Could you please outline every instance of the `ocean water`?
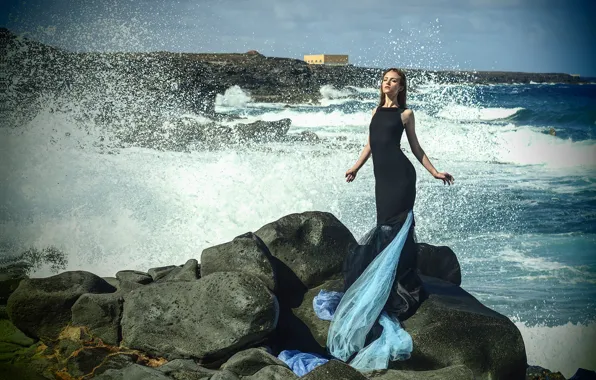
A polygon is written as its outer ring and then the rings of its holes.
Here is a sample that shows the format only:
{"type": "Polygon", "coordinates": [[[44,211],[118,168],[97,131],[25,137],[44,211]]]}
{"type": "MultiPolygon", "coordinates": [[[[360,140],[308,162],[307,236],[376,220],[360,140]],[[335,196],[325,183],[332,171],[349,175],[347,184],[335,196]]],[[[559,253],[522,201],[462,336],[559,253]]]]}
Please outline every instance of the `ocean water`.
{"type": "MultiPolygon", "coordinates": [[[[271,143],[174,152],[140,148],[98,149],[107,133],[91,123],[84,126],[74,120],[75,104],[69,112],[58,112],[48,103],[27,123],[0,129],[0,195],[0,248],[6,257],[15,257],[27,250],[52,247],[66,254],[67,262],[60,270],[87,270],[102,276],[113,276],[119,269],[147,270],[154,266],[181,264],[191,258],[199,259],[202,250],[292,213],[316,210],[331,212],[359,238],[375,224],[374,183],[371,161],[364,166],[353,183],[345,183],[344,172],[354,164],[366,139],[371,113],[378,97],[376,88],[335,88],[323,86],[320,103],[295,105],[255,103],[245,90],[235,86],[217,97],[217,112],[246,117],[246,121],[292,119],[291,134],[312,131],[323,140],[319,143],[271,143]]],[[[596,369],[596,85],[533,84],[529,85],[447,85],[419,82],[409,94],[409,106],[415,111],[417,135],[422,146],[437,169],[451,173],[457,181],[451,188],[432,178],[413,156],[404,134],[402,147],[418,171],[417,198],[415,209],[418,241],[452,247],[462,266],[462,286],[489,307],[511,318],[521,330],[530,362],[571,376],[578,367],[596,369]]],[[[185,113],[168,117],[203,123],[211,121],[203,115],[185,113]]],[[[46,276],[56,272],[49,265],[41,265],[33,275],[46,276]]]]}

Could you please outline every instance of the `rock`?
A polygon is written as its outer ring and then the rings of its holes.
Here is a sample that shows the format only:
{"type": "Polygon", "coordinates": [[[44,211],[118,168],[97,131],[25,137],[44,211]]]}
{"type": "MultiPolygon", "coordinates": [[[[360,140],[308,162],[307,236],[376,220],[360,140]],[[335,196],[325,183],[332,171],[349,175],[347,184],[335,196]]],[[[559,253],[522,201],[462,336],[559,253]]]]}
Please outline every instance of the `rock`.
{"type": "Polygon", "coordinates": [[[248,124],[239,124],[235,126],[235,132],[239,137],[242,142],[248,140],[260,142],[279,141],[285,137],[291,125],[291,119],[286,118],[276,121],[265,121],[261,120],[248,124]]]}
{"type": "Polygon", "coordinates": [[[124,346],[141,350],[153,355],[162,356],[168,359],[187,358],[194,358],[208,364],[229,356],[238,349],[261,341],[276,327],[278,316],[278,307],[276,298],[259,279],[238,272],[223,272],[212,274],[195,282],[167,282],[149,285],[132,291],[127,295],[121,324],[124,346]]]}
{"type": "Polygon", "coordinates": [[[335,380],[339,379],[346,380],[368,380],[363,374],[343,362],[336,360],[331,360],[326,363],[315,368],[304,376],[299,379],[304,380],[335,380]]]}
{"type": "Polygon", "coordinates": [[[136,364],[133,364],[122,369],[110,369],[95,377],[98,380],[170,380],[172,379],[157,370],[152,368],[136,364]]]}
{"type": "Polygon", "coordinates": [[[98,337],[106,344],[118,346],[121,340],[120,331],[120,321],[122,317],[123,297],[121,292],[107,294],[83,294],[75,303],[72,308],[72,323],[76,326],[86,326],[93,335],[98,337]]]}
{"type": "Polygon", "coordinates": [[[581,368],[579,368],[576,372],[569,380],[596,380],[596,372],[592,370],[588,370],[581,368]]]}
{"type": "Polygon", "coordinates": [[[125,294],[135,289],[145,286],[145,285],[136,282],[132,282],[121,280],[123,281],[119,281],[119,284],[118,289],[121,294],[125,294]]]}
{"type": "Polygon", "coordinates": [[[0,362],[12,356],[12,354],[21,349],[33,345],[36,341],[28,337],[14,326],[9,320],[0,320],[0,362]]]}
{"type": "Polygon", "coordinates": [[[339,279],[326,282],[318,287],[311,289],[305,293],[303,300],[300,306],[292,309],[289,314],[282,312],[278,328],[284,340],[283,346],[291,345],[294,348],[304,352],[312,352],[324,355],[326,352],[326,344],[330,321],[323,320],[318,317],[314,311],[313,304],[314,297],[319,294],[320,290],[337,291],[343,291],[343,280],[339,279]]]}
{"type": "Polygon", "coordinates": [[[63,328],[71,321],[71,308],[81,295],[87,293],[110,293],[117,290],[101,278],[91,273],[82,271],[66,272],[48,278],[24,279],[8,300],[7,311],[11,321],[24,333],[35,338],[39,338],[45,342],[55,339],[63,328]]]}
{"type": "Polygon", "coordinates": [[[204,368],[199,366],[192,360],[188,359],[176,359],[169,362],[162,366],[157,368],[159,370],[170,377],[177,380],[208,380],[219,371],[204,368]]]}
{"type": "Polygon", "coordinates": [[[183,266],[174,268],[158,280],[156,282],[164,282],[187,281],[195,281],[200,278],[199,265],[197,259],[189,259],[183,266]]]}
{"type": "Polygon", "coordinates": [[[461,271],[458,259],[453,251],[449,247],[443,246],[434,246],[420,242],[417,246],[417,267],[419,272],[424,275],[441,279],[452,283],[459,286],[461,283],[461,271]]]}
{"type": "Polygon", "coordinates": [[[107,283],[111,285],[118,290],[120,289],[120,282],[117,278],[113,277],[102,277],[107,283]]]}
{"type": "Polygon", "coordinates": [[[210,379],[211,380],[240,380],[240,379],[237,375],[232,372],[225,370],[221,371],[219,371],[214,374],[210,379]]]}
{"type": "Polygon", "coordinates": [[[295,380],[299,378],[287,366],[273,365],[263,368],[253,375],[252,376],[248,376],[241,378],[244,380],[295,380]]]}
{"type": "Polygon", "coordinates": [[[123,369],[135,363],[138,357],[138,356],[134,354],[124,353],[116,353],[108,356],[93,372],[93,377],[98,376],[104,373],[109,370],[118,370],[123,369]]]}
{"type": "Polygon", "coordinates": [[[440,369],[427,371],[401,371],[393,370],[375,371],[367,373],[367,377],[372,380],[475,380],[474,374],[470,369],[462,365],[457,365],[440,369]]]}
{"type": "Polygon", "coordinates": [[[273,265],[273,258],[266,245],[254,234],[249,232],[235,238],[230,242],[207,248],[202,252],[201,259],[201,277],[204,277],[212,273],[228,271],[237,271],[249,274],[258,278],[265,283],[270,290],[275,291],[276,285],[276,280],[273,265]]]}
{"type": "Polygon", "coordinates": [[[304,292],[309,288],[316,287],[334,276],[341,276],[343,261],[350,244],[355,244],[356,240],[348,229],[330,213],[322,212],[305,212],[300,214],[290,214],[260,228],[255,234],[260,237],[275,258],[275,270],[280,280],[278,294],[281,303],[288,303],[295,307],[301,303],[304,292]]]}
{"type": "Polygon", "coordinates": [[[303,131],[299,133],[299,134],[291,136],[293,141],[305,142],[312,143],[319,142],[320,140],[319,136],[315,133],[311,131],[303,131]]]}
{"type": "Polygon", "coordinates": [[[221,368],[232,372],[241,377],[252,376],[267,366],[281,366],[289,369],[285,363],[263,349],[255,348],[251,348],[239,352],[232,356],[221,368]]]}
{"type": "Polygon", "coordinates": [[[18,270],[14,268],[2,268],[3,273],[0,273],[0,305],[6,305],[8,299],[11,294],[16,290],[20,283],[22,279],[28,278],[24,269],[22,271],[18,270]]]}
{"type": "Polygon", "coordinates": [[[429,296],[422,304],[415,314],[404,322],[405,328],[413,338],[414,348],[411,358],[405,361],[390,362],[390,369],[413,370],[433,370],[462,364],[472,370],[477,379],[524,379],[526,371],[526,356],[524,343],[520,332],[514,324],[506,317],[486,307],[463,289],[451,283],[427,276],[421,276],[425,289],[429,296]]]}
{"type": "Polygon", "coordinates": [[[178,267],[171,265],[169,266],[166,266],[162,267],[152,268],[148,270],[148,274],[152,277],[153,281],[157,282],[160,279],[164,277],[169,273],[178,267]]]}
{"type": "Polygon", "coordinates": [[[152,276],[147,273],[131,270],[124,270],[116,273],[116,278],[120,281],[124,281],[146,285],[154,281],[153,280],[152,276]]]}
{"type": "Polygon", "coordinates": [[[107,358],[110,353],[109,349],[105,347],[89,347],[78,351],[67,359],[67,366],[68,374],[74,377],[81,377],[91,373],[107,358]]]}
{"type": "Polygon", "coordinates": [[[526,370],[526,375],[525,379],[528,380],[566,380],[564,376],[559,372],[553,373],[549,370],[538,366],[528,366],[526,370]]]}

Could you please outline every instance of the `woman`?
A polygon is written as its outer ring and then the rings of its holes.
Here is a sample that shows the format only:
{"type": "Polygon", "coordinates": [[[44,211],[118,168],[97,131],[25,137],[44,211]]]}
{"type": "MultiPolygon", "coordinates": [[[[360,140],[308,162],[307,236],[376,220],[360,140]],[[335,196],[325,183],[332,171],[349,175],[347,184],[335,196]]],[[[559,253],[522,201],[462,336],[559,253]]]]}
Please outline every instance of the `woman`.
{"type": "Polygon", "coordinates": [[[329,331],[328,346],[332,355],[351,364],[356,368],[367,370],[385,368],[387,360],[407,359],[412,348],[410,336],[399,327],[399,321],[406,319],[412,315],[424,298],[421,281],[417,273],[413,213],[416,191],[416,173],[414,167],[399,147],[404,128],[413,154],[434,177],[450,185],[454,183],[454,178],[447,172],[437,172],[419,144],[415,131],[414,111],[406,108],[407,83],[405,74],[401,70],[392,68],[383,73],[378,107],[374,109],[369,129],[368,141],[355,165],[345,173],[347,182],[352,182],[356,177],[358,171],[372,154],[374,166],[377,226],[365,236],[357,246],[351,248],[344,261],[344,295],[337,309],[329,331]],[[393,334],[390,339],[381,334],[393,334]]]}

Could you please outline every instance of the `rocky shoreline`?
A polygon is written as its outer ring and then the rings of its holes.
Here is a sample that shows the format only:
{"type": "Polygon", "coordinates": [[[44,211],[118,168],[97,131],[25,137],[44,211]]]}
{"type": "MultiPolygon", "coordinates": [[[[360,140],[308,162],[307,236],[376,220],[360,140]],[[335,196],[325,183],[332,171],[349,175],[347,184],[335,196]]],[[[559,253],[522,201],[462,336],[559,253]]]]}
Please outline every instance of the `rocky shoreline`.
{"type": "MultiPolygon", "coordinates": [[[[150,269],[146,272],[122,270],[112,278],[102,278],[85,271],[64,272],[48,278],[29,278],[24,272],[25,265],[15,265],[0,276],[0,377],[10,379],[119,379],[288,380],[299,378],[277,355],[282,351],[291,349],[326,355],[326,337],[330,322],[318,318],[313,309],[313,299],[320,290],[341,290],[343,285],[341,268],[348,246],[356,241],[346,227],[329,212],[306,212],[288,215],[225,243],[205,249],[197,259],[191,258],[185,264],[150,269]]],[[[414,349],[410,360],[391,362],[388,370],[361,373],[340,361],[331,360],[301,378],[309,380],[351,379],[355,380],[478,379],[564,379],[563,375],[527,365],[524,343],[517,327],[506,317],[484,306],[462,288],[459,262],[452,249],[418,243],[417,271],[423,276],[428,297],[412,317],[404,321],[404,326],[414,340],[414,349]]]]}
{"type": "MultiPolygon", "coordinates": [[[[256,52],[241,54],[205,54],[160,52],[138,53],[80,53],[70,52],[17,36],[7,29],[0,27],[0,53],[3,71],[10,81],[5,81],[4,107],[0,111],[5,116],[26,116],[38,108],[40,101],[47,102],[51,99],[54,109],[71,109],[74,104],[87,110],[80,118],[92,118],[95,122],[108,124],[120,121],[129,124],[133,121],[145,122],[165,112],[179,110],[210,115],[214,114],[215,96],[236,85],[249,92],[255,101],[284,103],[291,104],[319,101],[321,86],[332,85],[341,90],[347,86],[364,87],[376,87],[382,68],[311,65],[299,59],[266,57],[256,52]]],[[[523,83],[587,83],[583,78],[561,73],[475,72],[455,71],[436,71],[408,69],[407,73],[413,90],[420,83],[431,81],[438,84],[468,83],[473,84],[523,83]]]]}

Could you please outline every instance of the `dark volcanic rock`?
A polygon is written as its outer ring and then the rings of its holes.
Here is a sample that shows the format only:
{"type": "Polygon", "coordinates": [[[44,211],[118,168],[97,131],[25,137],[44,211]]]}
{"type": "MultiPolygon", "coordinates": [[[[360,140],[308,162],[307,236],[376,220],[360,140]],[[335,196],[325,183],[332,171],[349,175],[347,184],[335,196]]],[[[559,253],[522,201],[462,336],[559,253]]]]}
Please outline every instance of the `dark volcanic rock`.
{"type": "MultiPolygon", "coordinates": [[[[341,275],[343,261],[348,250],[348,246],[356,242],[350,231],[330,213],[320,212],[307,212],[299,214],[291,214],[279,219],[260,228],[255,234],[261,238],[271,253],[277,260],[275,269],[280,278],[285,279],[280,284],[280,294],[293,293],[301,302],[301,297],[308,288],[316,287],[331,277],[341,275]],[[299,282],[292,281],[292,277],[297,277],[299,282]]],[[[283,298],[281,302],[287,302],[283,298]]]]}
{"type": "Polygon", "coordinates": [[[395,370],[375,371],[371,373],[367,373],[368,378],[372,380],[477,380],[474,376],[473,372],[468,368],[462,365],[457,365],[436,370],[424,371],[399,371],[395,370]]]}
{"type": "Polygon", "coordinates": [[[109,369],[93,379],[104,380],[170,380],[172,379],[161,372],[155,369],[137,364],[133,364],[121,369],[109,369]]]}
{"type": "Polygon", "coordinates": [[[207,248],[202,252],[201,259],[201,276],[203,277],[215,272],[238,271],[246,273],[256,277],[265,283],[270,290],[274,291],[276,287],[276,282],[273,264],[273,259],[268,249],[258,236],[249,232],[235,238],[230,242],[207,248]]]}
{"type": "Polygon", "coordinates": [[[281,141],[286,135],[291,125],[291,119],[285,119],[271,122],[269,121],[258,121],[248,124],[237,124],[235,130],[241,141],[247,141],[247,140],[260,142],[281,141]]]}
{"type": "Polygon", "coordinates": [[[159,280],[167,275],[175,269],[178,268],[174,265],[170,265],[168,266],[167,266],[152,268],[148,270],[148,274],[152,277],[153,281],[159,281],[159,280]]]}
{"type": "Polygon", "coordinates": [[[144,285],[151,283],[154,279],[147,273],[131,270],[124,270],[116,273],[116,278],[120,281],[126,281],[130,282],[137,283],[144,285]]]}
{"type": "Polygon", "coordinates": [[[8,299],[11,294],[15,291],[19,284],[21,280],[28,278],[27,273],[29,265],[27,263],[19,261],[5,265],[0,266],[0,305],[6,305],[8,299]]]}
{"type": "Polygon", "coordinates": [[[369,380],[363,374],[343,362],[336,360],[331,360],[326,363],[315,368],[311,372],[300,378],[304,380],[334,380],[338,379],[347,380],[369,380]]]}
{"type": "Polygon", "coordinates": [[[200,274],[198,261],[195,259],[190,259],[182,266],[174,268],[162,277],[157,280],[157,282],[165,282],[188,281],[195,281],[200,278],[200,274]]]}
{"type": "Polygon", "coordinates": [[[112,345],[119,345],[121,338],[120,325],[120,321],[122,317],[123,295],[119,292],[108,294],[83,294],[75,303],[72,308],[72,323],[76,326],[86,326],[92,334],[100,338],[104,343],[112,345]]]}
{"type": "Polygon", "coordinates": [[[464,365],[473,371],[477,379],[524,379],[526,371],[526,356],[524,343],[520,332],[514,324],[506,317],[486,307],[459,286],[435,278],[422,276],[425,289],[430,297],[424,301],[414,316],[404,322],[405,328],[413,338],[414,350],[409,360],[390,362],[390,368],[398,369],[427,370],[437,369],[457,365],[464,365]]]}
{"type": "Polygon", "coordinates": [[[117,290],[103,279],[91,273],[82,271],[66,272],[47,278],[26,279],[22,281],[18,287],[8,300],[7,311],[11,320],[18,328],[29,336],[39,338],[46,341],[55,339],[61,330],[71,322],[71,308],[81,295],[88,293],[111,293],[117,290]]]}
{"type": "Polygon", "coordinates": [[[459,286],[461,283],[461,271],[458,259],[453,251],[449,247],[443,246],[433,246],[425,243],[417,244],[417,268],[420,273],[427,276],[438,278],[459,286]]]}
{"type": "Polygon", "coordinates": [[[231,355],[237,350],[264,339],[276,327],[278,316],[278,307],[276,298],[260,280],[239,272],[224,272],[212,274],[195,282],[167,282],[148,285],[130,292],[126,297],[122,322],[123,345],[170,359],[183,358],[197,358],[206,365],[231,355]]]}
{"type": "Polygon", "coordinates": [[[243,378],[247,376],[253,376],[264,368],[270,366],[281,366],[289,369],[285,363],[262,349],[256,348],[253,348],[239,352],[230,358],[221,368],[232,372],[243,378]]]}

